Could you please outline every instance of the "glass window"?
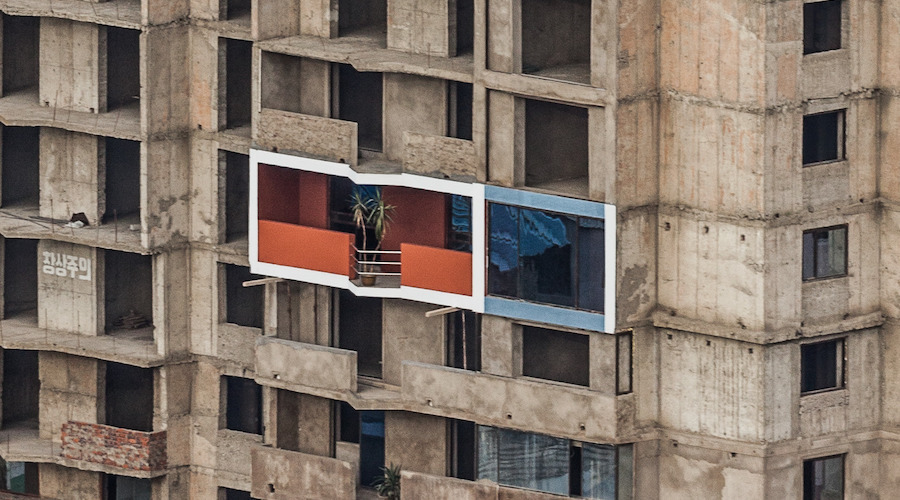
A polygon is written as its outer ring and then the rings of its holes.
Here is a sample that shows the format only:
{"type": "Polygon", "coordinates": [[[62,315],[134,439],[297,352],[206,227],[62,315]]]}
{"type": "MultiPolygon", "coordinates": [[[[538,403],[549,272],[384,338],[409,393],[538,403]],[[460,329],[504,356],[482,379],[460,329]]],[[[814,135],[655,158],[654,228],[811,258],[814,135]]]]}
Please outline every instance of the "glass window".
{"type": "Polygon", "coordinates": [[[226,417],[225,422],[227,429],[256,434],[263,434],[262,411],[262,397],[261,386],[251,379],[228,376],[224,376],[225,380],[226,417]]]}
{"type": "Polygon", "coordinates": [[[582,497],[607,500],[616,500],[616,451],[614,446],[590,444],[583,444],[582,449],[582,497]]]}
{"type": "Polygon", "coordinates": [[[819,458],[803,461],[803,500],[842,500],[844,496],[844,455],[819,458]]]}
{"type": "Polygon", "coordinates": [[[805,3],[803,11],[804,23],[804,54],[835,50],[841,48],[841,0],[830,0],[817,2],[805,3]]]}
{"type": "Polygon", "coordinates": [[[802,275],[804,280],[839,276],[847,274],[847,225],[838,227],[812,230],[803,233],[803,244],[802,275]]]}
{"type": "Polygon", "coordinates": [[[801,345],[801,392],[809,392],[843,387],[844,339],[801,345]]]}
{"type": "Polygon", "coordinates": [[[526,376],[585,386],[589,386],[589,336],[584,334],[565,332],[529,326],[522,326],[522,373],[526,376]]]}
{"type": "Polygon", "coordinates": [[[597,219],[572,216],[491,203],[490,210],[488,292],[493,295],[524,299],[536,302],[603,312],[604,296],[604,221],[597,219]]]}
{"type": "Polygon", "coordinates": [[[803,130],[802,161],[804,165],[813,164],[821,162],[841,160],[844,158],[844,110],[803,116],[803,130]]]}

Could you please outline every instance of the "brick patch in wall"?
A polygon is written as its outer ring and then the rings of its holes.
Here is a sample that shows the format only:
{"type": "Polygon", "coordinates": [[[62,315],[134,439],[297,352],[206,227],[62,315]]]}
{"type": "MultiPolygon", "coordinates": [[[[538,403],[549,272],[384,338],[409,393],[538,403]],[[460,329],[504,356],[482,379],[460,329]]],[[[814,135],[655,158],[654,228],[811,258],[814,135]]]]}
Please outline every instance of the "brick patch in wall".
{"type": "Polygon", "coordinates": [[[156,471],[165,469],[167,465],[166,444],[166,431],[153,432],[151,433],[119,428],[104,425],[70,421],[63,424],[61,433],[62,445],[62,456],[69,459],[85,461],[128,470],[145,471],[156,471]]]}

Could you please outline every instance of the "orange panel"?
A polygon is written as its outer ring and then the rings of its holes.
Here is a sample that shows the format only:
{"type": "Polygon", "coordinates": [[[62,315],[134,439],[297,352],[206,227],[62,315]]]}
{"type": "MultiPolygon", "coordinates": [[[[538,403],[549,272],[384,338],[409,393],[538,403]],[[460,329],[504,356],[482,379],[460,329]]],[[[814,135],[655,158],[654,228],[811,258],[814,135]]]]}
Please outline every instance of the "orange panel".
{"type": "Polygon", "coordinates": [[[401,285],[463,295],[472,295],[472,254],[470,253],[403,243],[401,247],[401,285]]]}
{"type": "Polygon", "coordinates": [[[352,259],[351,234],[272,221],[259,220],[258,259],[263,262],[348,276],[350,272],[352,259]]]}

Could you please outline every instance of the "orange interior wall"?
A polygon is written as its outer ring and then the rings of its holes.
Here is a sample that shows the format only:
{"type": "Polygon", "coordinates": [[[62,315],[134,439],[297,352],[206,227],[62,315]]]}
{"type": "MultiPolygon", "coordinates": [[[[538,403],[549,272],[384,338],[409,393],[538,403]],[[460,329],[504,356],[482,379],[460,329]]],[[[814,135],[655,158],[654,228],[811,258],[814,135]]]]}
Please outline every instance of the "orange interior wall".
{"type": "Polygon", "coordinates": [[[264,164],[258,164],[258,220],[269,220],[295,224],[299,223],[298,215],[300,211],[298,189],[300,178],[300,171],[292,169],[264,164]]]}
{"type": "Polygon", "coordinates": [[[401,262],[402,271],[401,278],[401,285],[464,295],[472,295],[472,254],[465,252],[408,244],[404,243],[402,247],[401,262]]]}
{"type": "Polygon", "coordinates": [[[299,268],[344,275],[351,273],[351,234],[276,222],[261,220],[259,224],[258,243],[258,261],[299,268]]]}
{"type": "Polygon", "coordinates": [[[385,202],[396,207],[392,215],[392,222],[383,243],[383,248],[387,250],[400,250],[400,243],[409,243],[438,248],[444,248],[446,244],[447,204],[445,194],[417,189],[392,186],[383,186],[382,195],[385,202]]]}
{"type": "Polygon", "coordinates": [[[324,174],[300,171],[299,180],[298,224],[325,229],[329,228],[329,177],[324,174]]]}

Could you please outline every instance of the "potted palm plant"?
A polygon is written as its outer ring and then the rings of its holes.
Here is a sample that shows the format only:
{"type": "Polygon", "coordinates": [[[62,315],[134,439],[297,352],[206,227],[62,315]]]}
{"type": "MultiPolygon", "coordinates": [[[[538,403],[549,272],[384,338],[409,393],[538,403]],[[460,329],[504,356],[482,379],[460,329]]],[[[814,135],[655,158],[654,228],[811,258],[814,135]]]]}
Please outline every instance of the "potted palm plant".
{"type": "MultiPolygon", "coordinates": [[[[368,251],[367,237],[368,227],[372,228],[377,242],[374,250],[379,251],[390,223],[395,206],[385,203],[380,188],[365,189],[355,188],[352,193],[349,201],[352,218],[357,229],[362,234],[362,251],[368,251]]],[[[375,285],[376,275],[368,274],[376,271],[376,266],[373,262],[375,257],[369,257],[363,253],[360,258],[359,272],[363,273],[360,277],[361,284],[365,286],[375,285]]]]}
{"type": "Polygon", "coordinates": [[[400,469],[400,465],[395,466],[392,462],[389,467],[381,467],[382,476],[376,479],[373,485],[379,497],[389,500],[400,500],[400,482],[401,478],[400,469]]]}

